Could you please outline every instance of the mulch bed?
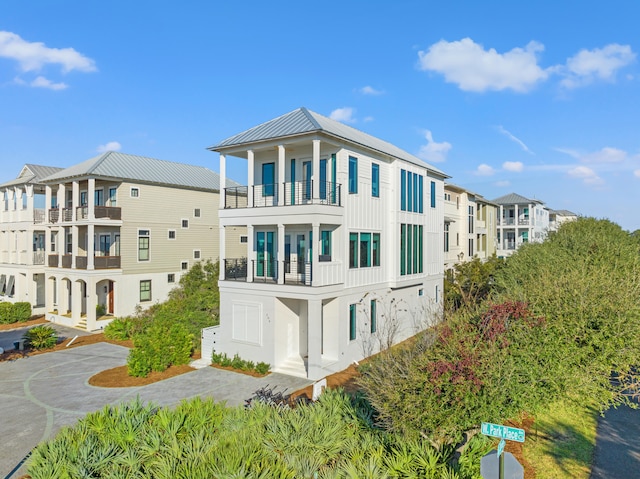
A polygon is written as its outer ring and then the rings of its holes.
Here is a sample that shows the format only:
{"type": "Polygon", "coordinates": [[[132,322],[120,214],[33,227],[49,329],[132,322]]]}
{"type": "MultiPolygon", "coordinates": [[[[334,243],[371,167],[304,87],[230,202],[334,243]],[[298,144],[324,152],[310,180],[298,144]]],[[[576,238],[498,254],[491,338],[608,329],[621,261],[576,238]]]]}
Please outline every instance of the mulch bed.
{"type": "Polygon", "coordinates": [[[103,371],[93,376],[89,379],[89,384],[93,386],[108,388],[130,387],[143,386],[167,379],[179,375],[195,370],[188,365],[170,366],[167,370],[160,372],[152,372],[146,377],[134,377],[128,375],[127,366],[125,365],[103,371]]]}

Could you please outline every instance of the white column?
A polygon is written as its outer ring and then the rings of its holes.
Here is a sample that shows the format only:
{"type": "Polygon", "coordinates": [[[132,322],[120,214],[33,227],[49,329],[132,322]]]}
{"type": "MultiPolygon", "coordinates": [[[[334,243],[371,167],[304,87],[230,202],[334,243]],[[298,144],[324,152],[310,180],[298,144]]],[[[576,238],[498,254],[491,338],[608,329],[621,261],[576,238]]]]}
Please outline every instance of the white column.
{"type": "MultiPolygon", "coordinates": [[[[222,209],[226,208],[226,196],[225,192],[226,184],[226,157],[223,153],[219,155],[220,183],[220,191],[219,208],[222,209]]],[[[221,254],[221,258],[223,257],[221,254]]]]}
{"type": "Polygon", "coordinates": [[[75,225],[71,227],[72,239],[72,259],[71,268],[74,269],[76,268],[76,261],[79,251],[79,227],[75,225]]]}
{"type": "Polygon", "coordinates": [[[46,277],[45,273],[45,314],[51,312],[54,308],[54,279],[46,277]]]}
{"type": "Polygon", "coordinates": [[[7,190],[7,198],[8,204],[9,222],[11,222],[15,221],[15,211],[13,208],[15,192],[15,188],[11,188],[7,190]]]}
{"type": "Polygon", "coordinates": [[[76,222],[79,218],[77,216],[77,211],[79,204],[79,182],[77,181],[73,181],[72,186],[72,220],[76,222]]]}
{"type": "Polygon", "coordinates": [[[277,183],[277,189],[278,195],[277,202],[278,206],[283,206],[285,198],[285,149],[284,145],[278,145],[278,172],[276,181],[277,183]]]}
{"type": "Polygon", "coordinates": [[[314,380],[321,379],[324,375],[321,362],[322,358],[321,354],[322,348],[322,300],[309,300],[307,310],[308,333],[307,342],[308,340],[307,349],[308,359],[307,370],[308,378],[314,380]]]}
{"type": "Polygon", "coordinates": [[[225,271],[226,249],[225,247],[226,243],[226,231],[224,226],[220,226],[219,229],[219,280],[225,280],[225,271]]]}
{"type": "Polygon", "coordinates": [[[247,203],[250,208],[254,206],[254,192],[255,178],[254,174],[255,164],[254,154],[253,150],[247,150],[248,169],[247,186],[248,203],[247,203]]]}
{"type": "MultiPolygon", "coordinates": [[[[92,279],[88,279],[86,286],[87,295],[86,302],[86,315],[87,331],[93,331],[97,329],[96,320],[97,290],[96,292],[96,280],[92,279]]],[[[116,293],[114,290],[114,296],[116,293]]],[[[114,298],[118,298],[115,295],[114,298]]],[[[114,302],[114,308],[116,307],[114,302]]]]}
{"type": "Polygon", "coordinates": [[[82,282],[77,280],[71,283],[72,294],[71,296],[72,300],[72,304],[70,305],[72,322],[75,326],[79,323],[81,319],[82,301],[82,282]]]}
{"type": "Polygon", "coordinates": [[[319,223],[312,223],[312,242],[309,246],[312,248],[311,263],[312,286],[316,286],[319,285],[320,279],[318,272],[319,258],[319,223]]]}
{"type": "Polygon", "coordinates": [[[63,223],[63,215],[64,217],[63,211],[66,206],[66,190],[64,184],[60,184],[58,188],[57,205],[59,210],[59,214],[58,223],[63,223]]]}
{"type": "Polygon", "coordinates": [[[254,267],[253,262],[255,260],[254,243],[254,229],[253,225],[248,225],[247,228],[247,278],[247,282],[252,282],[253,280],[254,267]]]}
{"type": "Polygon", "coordinates": [[[278,224],[277,249],[277,274],[278,272],[277,284],[284,284],[285,276],[285,263],[284,265],[285,257],[285,224],[278,224]]]}
{"type": "Polygon", "coordinates": [[[313,167],[312,179],[312,183],[313,187],[312,192],[312,197],[314,200],[320,198],[320,140],[312,140],[313,146],[312,169],[313,167]]]}
{"type": "Polygon", "coordinates": [[[87,270],[94,270],[94,257],[95,253],[94,246],[94,224],[90,223],[87,228],[87,270]]]}
{"type": "Polygon", "coordinates": [[[51,186],[47,185],[45,187],[45,207],[44,205],[45,213],[45,223],[49,223],[49,212],[51,207],[52,193],[51,186]]]}
{"type": "Polygon", "coordinates": [[[34,189],[33,185],[27,185],[25,188],[25,193],[23,193],[27,195],[27,215],[29,216],[27,219],[28,221],[33,222],[35,218],[34,211],[34,189]]]}
{"type": "Polygon", "coordinates": [[[65,251],[66,245],[66,229],[63,227],[58,227],[57,235],[57,239],[58,261],[57,267],[62,267],[62,257],[65,251]]]}
{"type": "Polygon", "coordinates": [[[95,220],[95,179],[91,177],[88,181],[88,190],[87,194],[88,198],[87,197],[88,205],[88,220],[91,221],[95,220]]]}

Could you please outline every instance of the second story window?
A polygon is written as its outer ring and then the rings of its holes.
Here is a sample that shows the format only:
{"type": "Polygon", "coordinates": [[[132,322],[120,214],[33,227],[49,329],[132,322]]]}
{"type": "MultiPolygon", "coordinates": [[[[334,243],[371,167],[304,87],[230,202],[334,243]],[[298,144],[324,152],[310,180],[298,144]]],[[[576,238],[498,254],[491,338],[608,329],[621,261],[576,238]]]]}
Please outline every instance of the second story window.
{"type": "Polygon", "coordinates": [[[113,187],[112,187],[110,188],[109,189],[109,206],[114,207],[118,206],[117,205],[117,201],[116,196],[117,188],[113,187]]]}
{"type": "Polygon", "coordinates": [[[320,254],[319,261],[331,261],[331,231],[327,230],[323,230],[321,233],[321,249],[320,254]]]}
{"type": "Polygon", "coordinates": [[[380,190],[379,181],[380,183],[379,174],[379,164],[372,163],[371,177],[371,181],[372,189],[371,193],[373,197],[380,197],[380,190]]]}
{"type": "Polygon", "coordinates": [[[130,196],[133,198],[138,198],[140,194],[139,188],[132,187],[130,191],[130,196]]]}
{"type": "Polygon", "coordinates": [[[138,230],[138,261],[149,261],[150,239],[150,230],[138,230]]]}
{"type": "Polygon", "coordinates": [[[430,186],[430,198],[431,202],[430,206],[433,208],[437,207],[436,206],[436,185],[434,181],[431,181],[430,186]]]}
{"type": "Polygon", "coordinates": [[[195,208],[197,209],[194,209],[194,217],[199,217],[201,216],[201,212],[199,208],[195,208]]]}
{"type": "Polygon", "coordinates": [[[96,189],[94,193],[94,205],[97,206],[104,206],[104,193],[103,189],[96,189]]]}
{"type": "Polygon", "coordinates": [[[187,228],[189,227],[189,223],[188,219],[183,219],[182,218],[181,223],[182,228],[187,228]]]}
{"type": "Polygon", "coordinates": [[[349,156],[348,181],[348,187],[349,193],[358,193],[358,159],[355,157],[349,156]]]}
{"type": "Polygon", "coordinates": [[[263,187],[262,196],[274,196],[275,192],[275,163],[263,163],[262,166],[262,179],[263,187]]]}
{"type": "Polygon", "coordinates": [[[172,240],[176,239],[176,231],[174,230],[168,230],[168,239],[172,240]]]}

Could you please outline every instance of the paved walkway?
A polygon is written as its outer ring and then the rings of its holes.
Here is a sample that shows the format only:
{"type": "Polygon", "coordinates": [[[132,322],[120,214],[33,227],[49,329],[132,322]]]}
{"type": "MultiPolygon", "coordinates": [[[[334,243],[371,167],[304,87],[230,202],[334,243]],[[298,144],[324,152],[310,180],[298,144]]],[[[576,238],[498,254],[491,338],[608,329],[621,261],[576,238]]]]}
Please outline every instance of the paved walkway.
{"type": "Polygon", "coordinates": [[[286,389],[291,392],[311,384],[308,380],[273,373],[263,378],[259,378],[208,367],[145,386],[124,388],[99,388],[88,385],[88,378],[101,371],[126,364],[127,348],[107,343],[89,345],[0,363],[0,429],[2,436],[2,452],[0,456],[0,479],[16,478],[27,472],[25,466],[17,467],[32,448],[42,441],[51,437],[64,426],[73,424],[89,412],[102,408],[105,404],[113,404],[134,399],[138,396],[144,401],[152,401],[156,404],[169,406],[177,404],[183,399],[198,396],[208,396],[232,406],[241,404],[259,388],[268,384],[280,390],[286,389]]]}

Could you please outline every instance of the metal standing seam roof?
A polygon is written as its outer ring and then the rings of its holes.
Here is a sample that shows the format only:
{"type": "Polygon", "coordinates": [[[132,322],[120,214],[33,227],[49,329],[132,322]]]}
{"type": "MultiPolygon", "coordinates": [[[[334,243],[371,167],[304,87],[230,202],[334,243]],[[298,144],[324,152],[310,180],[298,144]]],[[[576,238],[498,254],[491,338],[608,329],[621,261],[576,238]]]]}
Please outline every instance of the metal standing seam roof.
{"type": "Polygon", "coordinates": [[[25,164],[21,170],[20,174],[16,179],[0,184],[0,188],[29,184],[40,184],[42,179],[57,172],[62,170],[63,168],[31,164],[25,164]]]}
{"type": "Polygon", "coordinates": [[[515,193],[511,193],[501,197],[491,200],[493,202],[500,205],[517,204],[527,204],[532,203],[543,204],[544,202],[540,200],[534,199],[530,199],[515,193]]]}
{"type": "Polygon", "coordinates": [[[449,177],[447,174],[411,154],[392,144],[337,121],[314,112],[303,107],[261,124],[224,140],[207,148],[212,151],[219,151],[229,147],[294,136],[315,132],[321,132],[409,162],[423,166],[436,173],[445,177],[449,177]]]}
{"type": "MultiPolygon", "coordinates": [[[[44,182],[51,183],[72,178],[89,176],[156,184],[175,186],[205,190],[220,191],[220,178],[219,174],[205,167],[174,162],[110,151],[45,177],[44,182]]],[[[235,181],[227,179],[226,186],[240,186],[235,181]]]]}

